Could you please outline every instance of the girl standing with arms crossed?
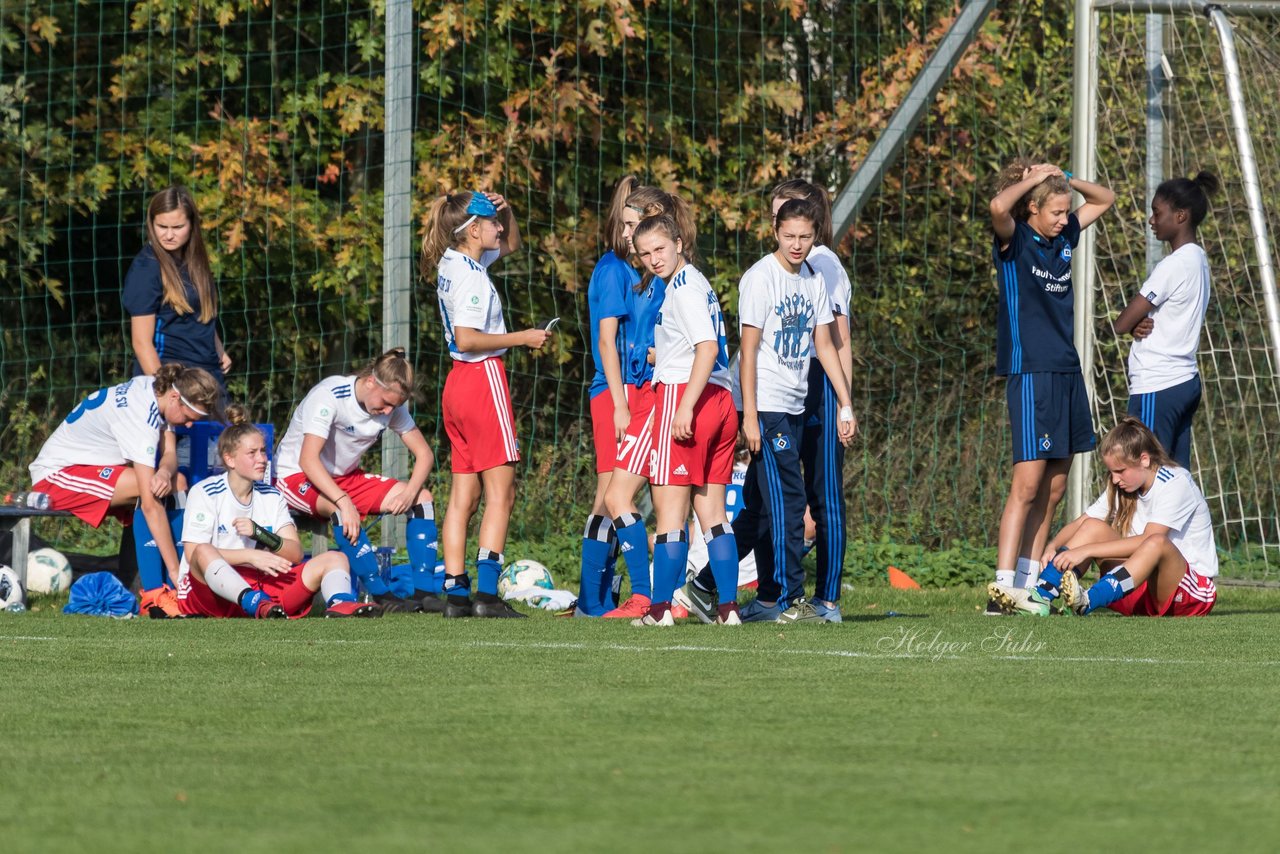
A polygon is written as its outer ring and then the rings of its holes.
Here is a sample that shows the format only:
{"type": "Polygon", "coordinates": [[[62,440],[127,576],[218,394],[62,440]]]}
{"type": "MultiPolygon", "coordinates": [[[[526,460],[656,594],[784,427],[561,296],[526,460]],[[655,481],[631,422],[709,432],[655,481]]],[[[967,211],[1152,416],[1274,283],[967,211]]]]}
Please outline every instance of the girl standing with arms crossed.
{"type": "Polygon", "coordinates": [[[379,356],[355,374],[328,377],[312,388],[294,412],[277,452],[277,487],[289,504],[301,512],[332,521],[336,543],[371,596],[385,611],[443,611],[432,580],[436,559],[436,534],[432,494],[424,487],[434,464],[434,455],[405,405],[413,389],[413,372],[403,349],[395,348],[379,356]],[[375,514],[405,514],[407,545],[413,578],[393,578],[390,585],[382,578],[373,547],[361,525],[362,519],[375,514]],[[415,460],[408,482],[362,471],[360,461],[388,427],[398,435],[415,460]]]}
{"type": "Polygon", "coordinates": [[[653,595],[649,611],[632,625],[674,626],[670,607],[673,594],[686,567],[688,547],[686,527],[691,501],[705,536],[711,569],[721,594],[716,621],[724,626],[741,624],[736,602],[737,546],[725,509],[725,488],[731,479],[737,420],[730,390],[729,364],[720,304],[707,279],[688,262],[680,226],[667,214],[643,220],[635,229],[632,241],[647,273],[666,281],[666,292],[655,330],[655,394],[653,463],[651,477],[658,533],[655,539],[653,595]]]}
{"type": "Polygon", "coordinates": [[[550,334],[543,328],[507,333],[500,298],[486,271],[492,263],[521,246],[520,233],[508,202],[499,194],[466,191],[439,197],[432,204],[422,245],[421,264],[424,277],[434,268],[437,274],[437,296],[452,364],[443,392],[443,416],[451,448],[452,486],[442,532],[445,568],[446,617],[524,617],[497,596],[497,582],[503,566],[503,550],[515,494],[515,462],[519,459],[513,412],[502,355],[513,345],[540,349],[550,334]],[[483,497],[485,506],[478,537],[477,588],[474,604],[464,562],[468,524],[483,497]]]}
{"type": "Polygon", "coordinates": [[[276,618],[303,616],[309,611],[315,592],[322,591],[326,604],[325,617],[380,617],[380,607],[355,601],[346,559],[339,551],[328,552],[303,563],[303,551],[281,492],[261,482],[269,466],[264,434],[249,420],[243,407],[234,404],[228,411],[229,426],[219,435],[218,454],[226,470],[222,475],[201,480],[191,491],[185,513],[183,554],[178,585],[178,600],[184,612],[194,616],[276,618]]]}
{"type": "MultiPolygon", "coordinates": [[[[1077,179],[1050,163],[1035,164],[1019,159],[1002,171],[990,209],[994,234],[992,255],[998,283],[997,375],[1007,377],[1006,398],[1012,431],[1013,471],[1011,487],[999,524],[996,583],[1008,587],[1033,587],[1053,514],[1065,491],[1072,455],[1093,449],[1095,439],[1079,358],[1073,343],[1074,309],[1070,260],[1081,231],[1096,222],[1114,203],[1115,193],[1099,185],[1077,179]],[[1084,204],[1074,212],[1070,209],[1072,189],[1084,196],[1084,204]]],[[[990,601],[986,613],[1003,614],[997,602],[990,601]]]]}
{"type": "Polygon", "coordinates": [[[176,452],[170,427],[189,426],[197,419],[221,420],[222,389],[212,376],[202,369],[169,364],[160,366],[155,376],[141,376],[90,394],[66,418],[44,444],[30,468],[34,491],[50,494],[50,509],[70,511],[93,527],[99,527],[109,512],[135,528],[134,541],[146,547],[138,549],[142,608],[155,618],[184,617],[169,581],[178,579],[179,565],[176,542],[163,501],[176,489],[186,488],[182,477],[177,474],[176,452]]]}
{"type": "Polygon", "coordinates": [[[1184,470],[1191,467],[1191,424],[1201,398],[1201,383],[1195,358],[1210,294],[1210,277],[1206,253],[1197,241],[1197,230],[1207,214],[1209,198],[1220,189],[1217,177],[1202,170],[1194,179],[1178,178],[1160,183],[1153,198],[1150,226],[1157,239],[1169,244],[1172,253],[1162,259],[1113,325],[1118,334],[1132,332],[1135,339],[1129,355],[1129,414],[1138,418],[1154,433],[1169,454],[1184,470]]]}

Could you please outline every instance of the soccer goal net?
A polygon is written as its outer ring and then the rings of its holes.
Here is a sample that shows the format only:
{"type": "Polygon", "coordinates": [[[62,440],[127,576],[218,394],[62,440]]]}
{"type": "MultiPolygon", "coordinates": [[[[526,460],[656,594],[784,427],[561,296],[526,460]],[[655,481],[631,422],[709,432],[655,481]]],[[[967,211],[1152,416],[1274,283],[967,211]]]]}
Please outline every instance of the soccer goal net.
{"type": "Polygon", "coordinates": [[[1104,429],[1125,415],[1128,396],[1125,367],[1131,339],[1115,335],[1111,325],[1165,250],[1152,240],[1148,223],[1152,190],[1162,180],[1207,170],[1219,176],[1223,186],[1199,232],[1210,261],[1212,291],[1198,358],[1204,394],[1193,428],[1192,469],[1218,521],[1218,546],[1234,555],[1237,574],[1256,580],[1280,575],[1278,516],[1280,429],[1276,346],[1267,305],[1263,257],[1275,264],[1275,240],[1280,231],[1280,111],[1280,4],[1225,4],[1225,24],[1234,40],[1245,117],[1256,163],[1262,218],[1271,243],[1260,242],[1256,223],[1250,222],[1245,163],[1230,102],[1222,16],[1216,22],[1202,3],[1169,4],[1154,14],[1134,9],[1160,5],[1098,2],[1096,8],[1096,169],[1099,182],[1116,190],[1116,211],[1100,223],[1093,260],[1095,276],[1092,347],[1094,403],[1098,424],[1104,429]]]}

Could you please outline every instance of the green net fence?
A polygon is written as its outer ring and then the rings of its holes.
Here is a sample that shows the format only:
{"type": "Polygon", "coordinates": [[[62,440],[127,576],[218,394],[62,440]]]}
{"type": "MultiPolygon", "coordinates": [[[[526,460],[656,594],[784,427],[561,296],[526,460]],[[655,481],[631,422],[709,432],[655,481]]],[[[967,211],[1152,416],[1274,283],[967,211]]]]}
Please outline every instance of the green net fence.
{"type": "MultiPolygon", "coordinates": [[[[124,271],[141,246],[145,200],[170,182],[188,185],[196,195],[220,286],[222,335],[234,362],[230,391],[280,428],[310,385],[382,351],[384,3],[201,0],[90,4],[1,0],[0,5],[0,435],[5,483],[19,483],[42,440],[81,395],[127,376],[131,357],[119,294],[124,271]]],[[[685,195],[699,214],[699,252],[733,322],[739,275],[768,250],[768,188],[787,177],[805,177],[838,192],[872,144],[957,13],[951,2],[728,2],[653,0],[413,2],[413,220],[417,236],[431,196],[478,185],[507,195],[518,216],[526,247],[494,269],[512,327],[561,315],[554,344],[538,356],[514,351],[507,360],[524,460],[513,532],[529,538],[579,534],[594,483],[586,395],[591,369],[586,289],[613,183],[626,173],[685,195]]],[[[992,174],[1018,153],[1066,163],[1070,150],[1071,4],[1022,1],[998,4],[840,250],[854,281],[855,396],[863,428],[846,469],[852,538],[925,551],[959,544],[989,546],[1007,487],[1010,453],[1001,382],[994,374],[995,302],[987,219],[992,174]]],[[[448,363],[431,285],[413,281],[412,356],[423,382],[414,414],[448,467],[438,400],[448,363]]]]}

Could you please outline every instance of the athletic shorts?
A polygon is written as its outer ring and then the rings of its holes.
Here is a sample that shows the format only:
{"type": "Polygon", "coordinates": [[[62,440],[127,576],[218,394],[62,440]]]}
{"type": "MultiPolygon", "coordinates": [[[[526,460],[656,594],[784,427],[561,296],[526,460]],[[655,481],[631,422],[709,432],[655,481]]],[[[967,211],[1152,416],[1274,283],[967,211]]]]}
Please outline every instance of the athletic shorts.
{"type": "Polygon", "coordinates": [[[621,468],[635,474],[647,477],[650,469],[654,399],[654,391],[649,382],[638,387],[630,385],[624,386],[630,414],[630,422],[621,444],[614,441],[613,406],[611,394],[606,389],[590,400],[597,473],[609,472],[616,468],[621,468]]]}
{"type": "Polygon", "coordinates": [[[477,473],[519,460],[513,412],[504,365],[501,357],[492,357],[479,362],[454,362],[445,384],[442,397],[444,423],[451,447],[451,469],[455,474],[477,473]]]}
{"type": "Polygon", "coordinates": [[[1012,432],[1013,459],[1015,463],[1036,460],[1062,459],[1093,450],[1096,440],[1082,374],[1078,371],[1074,373],[1032,373],[1012,374],[1007,377],[1006,396],[1012,432]]]}
{"type": "MultiPolygon", "coordinates": [[[[305,562],[294,566],[289,572],[273,576],[247,566],[235,566],[236,570],[253,589],[261,591],[279,603],[292,602],[302,603],[300,607],[286,608],[289,617],[303,617],[309,612],[313,595],[303,584],[302,573],[305,562]]],[[[189,615],[224,618],[248,617],[238,604],[219,597],[202,581],[196,579],[193,573],[189,571],[178,577],[177,596],[180,611],[189,615]]]]}
{"type": "Polygon", "coordinates": [[[1131,395],[1128,404],[1128,414],[1137,417],[1155,434],[1168,454],[1184,468],[1190,469],[1192,421],[1201,401],[1202,389],[1200,377],[1196,375],[1185,382],[1152,392],[1131,395]]]}
{"type": "Polygon", "coordinates": [[[1174,593],[1164,602],[1157,601],[1154,586],[1145,582],[1108,607],[1126,616],[1160,616],[1187,617],[1208,615],[1216,603],[1217,592],[1213,577],[1199,575],[1190,565],[1174,593]]]}
{"type": "Polygon", "coordinates": [[[702,486],[709,483],[726,484],[731,483],[737,430],[737,415],[729,389],[708,383],[693,409],[693,438],[688,441],[677,441],[672,438],[672,422],[686,384],[665,385],[660,383],[655,385],[654,431],[650,478],[653,485],[679,485],[702,486]]]}
{"type": "MultiPolygon", "coordinates": [[[[110,466],[76,465],[65,467],[56,471],[32,486],[32,491],[45,493],[50,496],[50,509],[70,512],[95,528],[99,527],[111,510],[110,502],[118,481],[128,464],[110,466]]],[[[133,517],[133,506],[120,506],[112,514],[127,524],[133,517]]]]}
{"type": "MultiPolygon", "coordinates": [[[[383,502],[389,493],[398,483],[397,479],[366,473],[358,469],[346,475],[332,476],[335,482],[343,492],[349,495],[362,517],[379,513],[383,502]]],[[[275,484],[291,507],[301,512],[318,517],[322,514],[316,509],[320,494],[304,473],[300,472],[276,480],[275,484]]]]}

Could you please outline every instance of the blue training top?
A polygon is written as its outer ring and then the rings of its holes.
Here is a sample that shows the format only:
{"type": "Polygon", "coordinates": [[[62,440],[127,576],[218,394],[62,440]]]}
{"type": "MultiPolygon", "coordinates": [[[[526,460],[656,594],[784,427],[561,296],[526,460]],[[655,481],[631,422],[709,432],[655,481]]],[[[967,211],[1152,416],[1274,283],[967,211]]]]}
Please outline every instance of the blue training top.
{"type": "Polygon", "coordinates": [[[601,319],[618,317],[619,323],[615,344],[620,357],[623,381],[628,382],[628,354],[630,350],[630,307],[632,291],[640,279],[639,273],[628,263],[609,250],[598,262],[593,270],[588,289],[588,299],[591,329],[592,356],[595,370],[588,394],[593,398],[608,387],[599,354],[599,332],[601,319]]]}
{"type": "MultiPolygon", "coordinates": [[[[129,317],[155,315],[154,346],[162,363],[180,363],[186,366],[204,368],[221,383],[223,379],[215,342],[216,331],[215,320],[201,322],[199,318],[201,307],[198,293],[184,265],[179,267],[187,298],[194,311],[189,314],[179,314],[163,300],[163,286],[159,263],[151,246],[146,244],[135,258],[126,275],[122,292],[122,304],[129,317]]],[[[139,375],[142,371],[135,359],[133,374],[139,375]]]]}
{"type": "Polygon", "coordinates": [[[654,346],[654,335],[665,296],[666,283],[655,275],[643,290],[636,292],[633,288],[629,292],[629,316],[628,323],[630,339],[628,346],[628,354],[623,363],[624,379],[627,384],[638,387],[652,380],[655,366],[648,362],[648,350],[654,346]]]}
{"type": "Polygon", "coordinates": [[[1077,216],[1072,212],[1060,234],[1051,240],[1042,237],[1024,221],[1018,221],[1007,249],[1001,253],[999,237],[994,237],[993,254],[1000,293],[998,308],[997,375],[1045,372],[1068,373],[1080,370],[1081,365],[1073,340],[1074,311],[1071,274],[1072,251],[1078,244],[1081,228],[1077,216]]]}

